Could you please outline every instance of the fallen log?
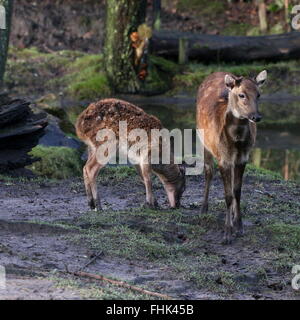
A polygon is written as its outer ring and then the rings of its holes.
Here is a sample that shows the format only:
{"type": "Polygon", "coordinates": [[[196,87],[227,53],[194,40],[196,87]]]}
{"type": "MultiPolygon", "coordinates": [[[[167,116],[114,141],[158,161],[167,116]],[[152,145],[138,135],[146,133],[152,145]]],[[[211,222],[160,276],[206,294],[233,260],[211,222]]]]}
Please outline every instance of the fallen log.
{"type": "Polygon", "coordinates": [[[7,172],[15,169],[22,168],[36,161],[28,153],[33,147],[37,145],[40,138],[44,133],[44,129],[47,125],[47,118],[45,113],[33,113],[30,107],[30,103],[20,99],[12,100],[9,99],[5,96],[0,94],[0,172],[7,172]]]}
{"type": "Polygon", "coordinates": [[[152,50],[153,54],[178,61],[179,39],[186,39],[187,43],[187,55],[190,60],[196,60],[200,62],[209,62],[213,61],[218,62],[247,62],[261,60],[272,61],[294,59],[300,57],[300,32],[293,32],[275,35],[257,36],[230,36],[212,35],[180,32],[160,31],[154,33],[152,40],[152,50]]]}

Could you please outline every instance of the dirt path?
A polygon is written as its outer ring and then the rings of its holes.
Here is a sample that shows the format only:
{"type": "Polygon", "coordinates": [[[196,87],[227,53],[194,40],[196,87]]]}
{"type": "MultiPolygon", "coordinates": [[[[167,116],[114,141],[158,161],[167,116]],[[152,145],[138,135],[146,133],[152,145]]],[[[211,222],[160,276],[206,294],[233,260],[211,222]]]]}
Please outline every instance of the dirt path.
{"type": "Polygon", "coordinates": [[[300,218],[299,201],[299,186],[286,184],[279,181],[251,175],[246,177],[242,206],[245,210],[246,237],[235,240],[231,246],[221,245],[224,206],[222,190],[219,177],[215,179],[211,194],[212,203],[211,213],[198,220],[199,207],[203,185],[202,177],[189,178],[188,187],[183,200],[183,208],[170,213],[166,208],[166,200],[159,183],[155,181],[154,186],[160,205],[166,209],[159,211],[144,211],[139,209],[145,197],[142,185],[135,175],[127,177],[106,177],[100,184],[105,211],[97,214],[88,211],[82,181],[78,179],[57,182],[41,181],[2,180],[0,187],[0,265],[5,266],[7,275],[6,290],[0,290],[0,299],[79,299],[110,298],[131,299],[148,298],[99,282],[83,280],[59,272],[68,269],[72,271],[80,269],[100,250],[104,253],[84,271],[118,279],[181,299],[299,299],[299,294],[291,289],[290,265],[284,265],[289,255],[289,263],[300,263],[297,244],[289,252],[289,244],[280,249],[276,241],[278,235],[267,233],[261,225],[282,222],[293,225],[300,218]],[[271,204],[270,211],[264,210],[271,204]],[[276,264],[284,264],[279,269],[276,264]]]}

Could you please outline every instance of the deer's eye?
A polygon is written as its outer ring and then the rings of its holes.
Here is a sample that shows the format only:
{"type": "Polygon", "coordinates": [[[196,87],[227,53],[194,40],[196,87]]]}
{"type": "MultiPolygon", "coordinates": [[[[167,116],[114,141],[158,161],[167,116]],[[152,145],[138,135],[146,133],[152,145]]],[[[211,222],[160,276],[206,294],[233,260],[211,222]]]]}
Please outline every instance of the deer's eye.
{"type": "Polygon", "coordinates": [[[241,93],[237,96],[239,96],[239,98],[244,99],[246,97],[245,94],[241,93]]]}
{"type": "Polygon", "coordinates": [[[258,92],[257,98],[260,98],[260,94],[258,92]]]}

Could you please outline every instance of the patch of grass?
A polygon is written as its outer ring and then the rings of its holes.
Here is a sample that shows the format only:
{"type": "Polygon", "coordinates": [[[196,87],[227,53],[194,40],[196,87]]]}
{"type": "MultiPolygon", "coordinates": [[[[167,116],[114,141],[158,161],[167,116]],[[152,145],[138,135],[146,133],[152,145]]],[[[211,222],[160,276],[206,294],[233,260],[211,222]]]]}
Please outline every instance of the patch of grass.
{"type": "Polygon", "coordinates": [[[0,182],[4,184],[5,185],[14,185],[14,183],[26,183],[29,181],[35,183],[46,183],[44,182],[51,183],[55,183],[58,181],[55,179],[49,179],[45,177],[39,177],[29,178],[21,176],[17,177],[11,176],[4,174],[0,174],[0,182]]]}
{"type": "MultiPolygon", "coordinates": [[[[142,256],[144,260],[151,261],[162,261],[176,258],[185,254],[193,254],[193,249],[197,242],[180,240],[185,238],[188,233],[190,238],[200,236],[202,229],[198,226],[193,226],[181,221],[182,217],[180,213],[176,212],[161,212],[153,210],[139,210],[132,212],[125,212],[105,211],[100,214],[91,213],[81,218],[84,224],[88,223],[90,226],[84,235],[84,239],[93,249],[97,250],[101,249],[107,255],[129,259],[138,259],[142,256]]],[[[76,241],[82,241],[79,236],[76,241]]]]}
{"type": "Polygon", "coordinates": [[[60,223],[58,222],[52,222],[36,220],[27,220],[29,221],[24,221],[24,223],[35,224],[39,225],[43,225],[52,227],[56,228],[55,227],[67,230],[74,231],[76,230],[77,231],[81,230],[78,226],[69,224],[64,222],[60,223]]]}
{"type": "Polygon", "coordinates": [[[77,51],[64,50],[52,53],[45,53],[41,52],[36,48],[19,49],[11,46],[9,50],[9,55],[7,63],[7,68],[4,79],[5,85],[9,88],[13,88],[17,87],[18,93],[26,95],[32,95],[36,96],[37,93],[42,94],[46,93],[46,88],[52,90],[56,89],[55,92],[59,90],[56,85],[62,78],[56,75],[65,73],[71,63],[84,54],[77,51]]]}
{"type": "Polygon", "coordinates": [[[283,180],[282,176],[277,172],[272,171],[267,169],[257,167],[252,164],[247,164],[246,169],[246,174],[249,175],[254,176],[258,178],[262,178],[272,180],[283,180]]]}
{"type": "Polygon", "coordinates": [[[202,289],[208,289],[209,291],[221,294],[229,294],[234,292],[243,290],[242,288],[236,279],[236,275],[230,272],[226,271],[220,270],[220,258],[217,256],[212,254],[208,255],[198,253],[198,255],[194,257],[192,261],[188,259],[181,261],[177,260],[171,263],[171,265],[178,274],[179,278],[187,281],[191,281],[197,288],[202,289]]]}
{"type": "Polygon", "coordinates": [[[286,81],[287,78],[292,79],[297,77],[297,70],[299,70],[299,61],[293,60],[294,61],[271,63],[255,62],[247,64],[227,64],[223,63],[215,64],[198,64],[192,63],[187,66],[183,74],[177,74],[174,78],[174,85],[173,94],[183,89],[195,92],[203,80],[209,75],[214,72],[221,71],[230,72],[239,76],[247,76],[254,77],[260,72],[265,69],[268,71],[268,84],[263,88],[263,92],[273,92],[275,88],[277,90],[283,87],[289,90],[289,92],[293,92],[299,87],[292,83],[288,89],[286,81]]]}
{"type": "Polygon", "coordinates": [[[131,166],[107,166],[101,169],[99,180],[100,178],[101,182],[105,181],[114,180],[116,183],[122,181],[126,179],[136,177],[137,179],[137,173],[135,168],[131,166]]]}
{"type": "Polygon", "coordinates": [[[201,224],[197,224],[198,217],[192,217],[184,216],[179,210],[171,211],[159,211],[147,209],[144,210],[124,211],[104,211],[100,214],[92,212],[85,215],[80,218],[79,224],[84,226],[83,232],[79,235],[72,235],[70,239],[76,243],[85,243],[93,250],[97,251],[101,250],[106,256],[131,260],[143,261],[145,263],[153,263],[157,266],[165,267],[175,278],[190,281],[197,287],[202,289],[206,288],[213,292],[223,294],[230,294],[236,290],[240,290],[240,284],[235,280],[234,275],[229,272],[220,269],[221,261],[220,257],[211,253],[203,252],[203,244],[202,235],[206,232],[201,224]]]}
{"type": "Polygon", "coordinates": [[[39,145],[32,149],[30,153],[33,157],[40,158],[40,160],[32,164],[29,168],[36,174],[44,177],[58,179],[64,179],[69,178],[75,176],[82,176],[82,161],[79,153],[77,150],[65,147],[47,147],[39,145]]]}
{"type": "Polygon", "coordinates": [[[103,60],[102,55],[87,55],[77,58],[69,67],[69,71],[68,75],[64,77],[62,81],[68,83],[67,92],[70,95],[80,100],[93,100],[110,95],[111,91],[109,87],[107,79],[103,71],[103,60]]]}
{"type": "MultiPolygon", "coordinates": [[[[104,63],[102,55],[88,54],[75,51],[59,51],[52,53],[46,53],[40,52],[37,48],[19,49],[12,47],[9,52],[9,56],[5,81],[6,86],[10,88],[17,88],[18,92],[27,95],[31,94],[35,96],[37,94],[42,95],[52,93],[56,99],[51,99],[51,104],[55,104],[60,105],[60,99],[56,93],[60,93],[77,100],[95,100],[110,96],[112,92],[107,80],[104,70],[104,63]]],[[[149,74],[143,86],[142,91],[147,94],[161,93],[169,89],[172,81],[172,76],[179,70],[176,64],[162,58],[149,55],[149,61],[151,66],[149,69],[149,74]]],[[[52,105],[48,106],[44,104],[45,109],[52,109],[52,105]]]]}
{"type": "Polygon", "coordinates": [[[273,243],[288,251],[296,250],[300,250],[300,226],[295,224],[289,224],[281,223],[277,222],[279,223],[274,223],[270,224],[265,227],[266,232],[269,232],[270,235],[273,243]]]}
{"type": "Polygon", "coordinates": [[[148,295],[142,294],[126,289],[115,286],[104,282],[98,281],[92,281],[88,282],[75,279],[67,277],[60,277],[55,275],[49,276],[49,280],[54,281],[55,287],[60,288],[67,290],[73,291],[85,299],[108,300],[140,300],[153,299],[155,298],[148,295]]]}
{"type": "MultiPolygon", "coordinates": [[[[218,227],[218,222],[217,217],[215,213],[209,213],[207,214],[200,214],[199,217],[199,224],[200,226],[205,228],[206,229],[216,229],[214,228],[218,227]]],[[[214,208],[209,208],[210,211],[214,211],[215,205],[214,208]]],[[[223,209],[223,206],[222,207],[223,209]]]]}

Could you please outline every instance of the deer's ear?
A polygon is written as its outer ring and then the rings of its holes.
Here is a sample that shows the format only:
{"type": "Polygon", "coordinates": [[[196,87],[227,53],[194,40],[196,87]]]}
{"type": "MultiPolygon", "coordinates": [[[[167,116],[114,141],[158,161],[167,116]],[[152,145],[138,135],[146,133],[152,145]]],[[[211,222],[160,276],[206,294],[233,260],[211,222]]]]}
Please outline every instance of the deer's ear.
{"type": "Polygon", "coordinates": [[[259,87],[263,85],[265,82],[267,78],[267,72],[268,71],[264,70],[263,71],[259,73],[255,79],[256,82],[259,87]]]}
{"type": "Polygon", "coordinates": [[[226,86],[229,90],[233,89],[233,88],[236,84],[236,79],[234,78],[230,75],[226,74],[224,80],[225,80],[225,84],[226,86]]]}

